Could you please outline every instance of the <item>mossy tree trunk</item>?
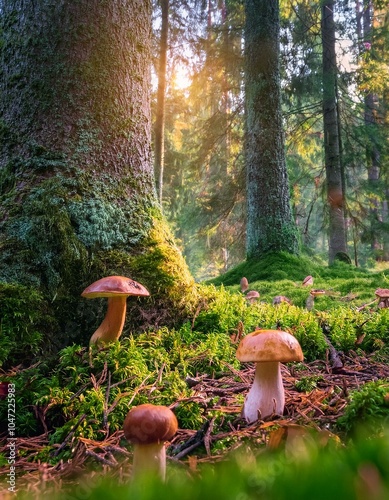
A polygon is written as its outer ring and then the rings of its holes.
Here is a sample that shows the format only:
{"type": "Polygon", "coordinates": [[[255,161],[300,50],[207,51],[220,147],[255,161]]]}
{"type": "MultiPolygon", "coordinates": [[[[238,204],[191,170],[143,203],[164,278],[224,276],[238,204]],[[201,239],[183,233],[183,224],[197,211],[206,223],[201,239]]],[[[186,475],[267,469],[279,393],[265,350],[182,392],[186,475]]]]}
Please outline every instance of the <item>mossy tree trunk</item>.
{"type": "Polygon", "coordinates": [[[85,343],[102,317],[103,311],[91,313],[92,304],[79,296],[82,290],[93,281],[109,274],[127,275],[145,285],[151,293],[152,298],[137,301],[143,314],[136,315],[138,322],[160,323],[179,316],[193,291],[193,280],[163,221],[156,198],[150,140],[150,64],[151,2],[142,0],[38,0],[31,2],[4,0],[1,21],[1,55],[3,63],[0,70],[0,207],[0,282],[18,283],[40,290],[49,303],[57,325],[55,330],[61,344],[76,340],[85,343]]]}
{"type": "Polygon", "coordinates": [[[246,155],[247,189],[247,258],[255,257],[263,253],[285,251],[289,253],[297,253],[297,234],[290,207],[289,185],[286,167],[281,107],[279,57],[279,47],[280,25],[278,0],[245,0],[246,17],[245,36],[246,111],[246,155]]]}

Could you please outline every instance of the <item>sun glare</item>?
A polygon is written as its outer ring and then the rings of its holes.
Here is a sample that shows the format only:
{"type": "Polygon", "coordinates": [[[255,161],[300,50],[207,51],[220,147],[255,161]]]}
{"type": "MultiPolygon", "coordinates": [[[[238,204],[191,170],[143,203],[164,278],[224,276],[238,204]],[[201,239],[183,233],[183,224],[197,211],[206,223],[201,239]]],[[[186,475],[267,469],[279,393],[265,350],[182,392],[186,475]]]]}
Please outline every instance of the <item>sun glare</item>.
{"type": "Polygon", "coordinates": [[[187,68],[181,64],[177,64],[174,69],[172,73],[172,77],[171,84],[172,82],[172,87],[178,90],[184,90],[188,88],[191,84],[191,79],[187,68]]]}

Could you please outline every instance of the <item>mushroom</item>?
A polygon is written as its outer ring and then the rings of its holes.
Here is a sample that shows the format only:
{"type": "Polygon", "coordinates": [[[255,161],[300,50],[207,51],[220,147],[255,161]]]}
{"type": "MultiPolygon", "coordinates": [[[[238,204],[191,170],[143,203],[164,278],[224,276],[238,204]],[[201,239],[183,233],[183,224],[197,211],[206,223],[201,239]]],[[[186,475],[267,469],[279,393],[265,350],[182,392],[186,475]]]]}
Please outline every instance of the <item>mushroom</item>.
{"type": "Polygon", "coordinates": [[[248,281],[246,277],[242,277],[240,281],[240,288],[242,293],[243,293],[247,290],[249,286],[248,281]]]}
{"type": "Polygon", "coordinates": [[[254,304],[260,296],[259,292],[252,290],[253,291],[249,291],[246,295],[246,299],[249,304],[254,304]]]}
{"type": "Polygon", "coordinates": [[[147,474],[157,476],[164,482],[166,473],[166,454],[165,441],[170,441],[177,431],[178,427],[177,417],[173,413],[168,407],[150,404],[143,404],[133,408],[128,412],[123,425],[124,435],[127,440],[133,443],[134,447],[133,466],[133,478],[138,478],[147,474]]]}
{"type": "Polygon", "coordinates": [[[296,338],[289,333],[278,330],[257,330],[243,337],[238,347],[236,355],[237,359],[242,362],[256,362],[254,382],[246,397],[242,411],[242,416],[250,423],[273,414],[283,414],[285,402],[284,389],[282,380],[280,362],[303,361],[303,354],[300,345],[296,338]]]}
{"type": "Polygon", "coordinates": [[[312,289],[306,301],[306,309],[309,311],[311,311],[313,307],[315,297],[326,294],[325,290],[319,289],[312,289]]]}
{"type": "Polygon", "coordinates": [[[309,275],[305,277],[302,283],[303,286],[306,286],[313,285],[314,279],[311,275],[309,275]]]}
{"type": "Polygon", "coordinates": [[[128,296],[149,296],[149,293],[144,286],[129,278],[121,276],[111,276],[100,279],[88,286],[81,294],[85,298],[90,299],[100,297],[108,297],[108,307],[105,318],[97,330],[95,331],[90,340],[90,344],[101,342],[104,343],[115,341],[119,338],[122,332],[125,320],[126,310],[126,300],[128,296]]]}
{"type": "Polygon", "coordinates": [[[389,307],[389,289],[378,288],[375,292],[375,294],[378,300],[378,307],[381,308],[385,308],[389,307]]]}

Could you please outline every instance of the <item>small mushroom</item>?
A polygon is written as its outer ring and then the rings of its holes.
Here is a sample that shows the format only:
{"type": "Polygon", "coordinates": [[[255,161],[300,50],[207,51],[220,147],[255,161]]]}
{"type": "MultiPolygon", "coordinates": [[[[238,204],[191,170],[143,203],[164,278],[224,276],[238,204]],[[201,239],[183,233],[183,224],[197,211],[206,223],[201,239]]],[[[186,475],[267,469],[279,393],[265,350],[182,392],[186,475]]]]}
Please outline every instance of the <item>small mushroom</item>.
{"type": "Polygon", "coordinates": [[[311,275],[309,275],[305,277],[302,283],[303,286],[308,286],[313,285],[314,279],[311,275]]]}
{"type": "Polygon", "coordinates": [[[257,330],[243,337],[238,347],[236,355],[237,359],[242,362],[256,362],[254,382],[246,397],[242,411],[242,415],[248,423],[254,422],[259,418],[263,419],[273,414],[283,414],[285,402],[284,389],[282,380],[280,362],[303,361],[303,354],[299,343],[295,337],[287,332],[276,330],[257,330]]]}
{"type": "Polygon", "coordinates": [[[253,291],[249,291],[246,295],[246,299],[249,304],[253,304],[258,300],[260,296],[259,292],[252,290],[253,291]]]}
{"type": "Polygon", "coordinates": [[[325,290],[319,289],[312,289],[306,301],[306,309],[309,311],[313,310],[314,302],[315,297],[326,294],[325,290]]]}
{"type": "Polygon", "coordinates": [[[178,427],[177,417],[173,413],[168,407],[149,404],[143,404],[131,409],[128,413],[123,424],[124,437],[134,445],[133,468],[133,478],[138,478],[145,475],[153,475],[164,481],[166,474],[166,454],[165,441],[171,440],[177,431],[178,427]]]}
{"type": "Polygon", "coordinates": [[[240,288],[242,293],[243,293],[247,290],[249,286],[248,281],[246,277],[242,277],[240,281],[240,288]]]}
{"type": "Polygon", "coordinates": [[[88,286],[81,294],[85,298],[90,299],[100,297],[108,297],[108,307],[105,318],[97,330],[95,331],[90,340],[90,344],[111,342],[117,340],[120,336],[122,332],[125,320],[127,303],[126,302],[128,296],[149,296],[149,292],[144,286],[129,278],[121,276],[111,276],[100,279],[88,286]]]}
{"type": "Polygon", "coordinates": [[[375,292],[375,294],[378,300],[378,307],[381,308],[388,308],[389,306],[389,289],[378,288],[375,292]]]}

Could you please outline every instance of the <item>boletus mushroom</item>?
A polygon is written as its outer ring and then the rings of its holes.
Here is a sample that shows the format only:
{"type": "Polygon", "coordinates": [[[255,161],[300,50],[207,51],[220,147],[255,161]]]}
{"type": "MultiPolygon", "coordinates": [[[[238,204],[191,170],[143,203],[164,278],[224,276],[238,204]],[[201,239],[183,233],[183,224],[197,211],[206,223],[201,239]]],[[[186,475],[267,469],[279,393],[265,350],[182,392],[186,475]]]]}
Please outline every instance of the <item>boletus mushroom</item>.
{"type": "Polygon", "coordinates": [[[259,299],[260,295],[260,294],[258,291],[252,290],[246,294],[246,299],[249,304],[253,304],[259,299]]]}
{"type": "Polygon", "coordinates": [[[283,415],[285,401],[284,390],[281,373],[281,362],[303,361],[303,354],[299,343],[295,337],[287,332],[276,330],[257,330],[243,337],[238,347],[236,355],[237,359],[242,362],[256,362],[254,382],[246,397],[242,411],[242,415],[248,423],[255,422],[259,417],[263,419],[273,414],[283,415]]]}
{"type": "Polygon", "coordinates": [[[121,276],[111,276],[100,279],[88,286],[81,294],[84,298],[91,299],[101,297],[108,297],[108,308],[104,320],[92,336],[90,340],[90,344],[101,343],[106,343],[118,340],[122,332],[125,320],[127,303],[127,296],[149,296],[148,290],[141,284],[129,278],[121,276]]]}
{"type": "Polygon", "coordinates": [[[249,285],[248,281],[246,277],[242,277],[240,281],[240,288],[242,293],[246,292],[248,289],[249,285]]]}
{"type": "Polygon", "coordinates": [[[124,434],[125,438],[134,445],[133,468],[133,477],[134,479],[147,475],[153,475],[164,481],[166,474],[166,453],[165,442],[171,440],[177,431],[178,427],[177,417],[173,413],[168,407],[150,404],[143,404],[131,409],[126,416],[123,426],[124,434]]]}
{"type": "Polygon", "coordinates": [[[306,301],[306,308],[309,312],[310,311],[312,310],[314,305],[314,301],[316,297],[321,295],[325,295],[325,290],[321,289],[311,289],[308,297],[306,301]]]}
{"type": "Polygon", "coordinates": [[[388,308],[389,306],[389,289],[378,288],[377,290],[376,288],[375,294],[378,300],[378,307],[381,308],[388,308]]]}

